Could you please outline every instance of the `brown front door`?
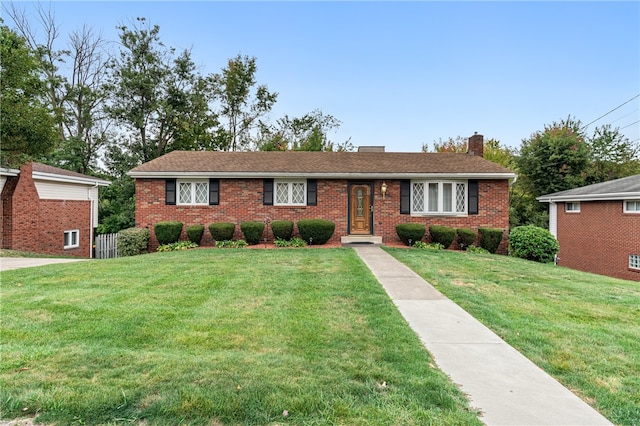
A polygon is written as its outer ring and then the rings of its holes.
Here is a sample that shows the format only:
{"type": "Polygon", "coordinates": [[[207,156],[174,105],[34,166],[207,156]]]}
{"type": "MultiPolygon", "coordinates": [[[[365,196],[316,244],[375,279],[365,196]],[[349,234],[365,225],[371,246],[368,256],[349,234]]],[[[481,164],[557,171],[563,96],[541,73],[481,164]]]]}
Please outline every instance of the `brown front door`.
{"type": "Polygon", "coordinates": [[[350,234],[369,235],[372,231],[371,227],[372,221],[371,189],[371,185],[367,183],[361,184],[350,184],[349,200],[350,206],[349,210],[350,234]]]}

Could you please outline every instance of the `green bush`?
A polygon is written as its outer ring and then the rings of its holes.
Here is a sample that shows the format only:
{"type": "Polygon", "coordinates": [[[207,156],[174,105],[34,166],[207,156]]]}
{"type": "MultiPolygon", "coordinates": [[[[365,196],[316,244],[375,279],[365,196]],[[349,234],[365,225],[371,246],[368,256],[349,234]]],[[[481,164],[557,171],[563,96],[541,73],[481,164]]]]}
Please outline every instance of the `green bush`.
{"type": "Polygon", "coordinates": [[[216,241],[223,241],[232,240],[234,235],[235,229],[235,223],[229,222],[220,222],[218,223],[211,223],[208,228],[213,240],[216,241]]]}
{"type": "Polygon", "coordinates": [[[290,240],[293,232],[293,225],[294,225],[293,221],[285,220],[281,220],[279,221],[275,221],[271,222],[271,228],[275,239],[290,240]]]}
{"type": "Polygon", "coordinates": [[[512,256],[529,260],[545,263],[552,262],[559,249],[559,243],[547,229],[542,228],[531,225],[526,225],[513,228],[510,232],[509,237],[509,251],[512,256]]]}
{"type": "Polygon", "coordinates": [[[401,241],[405,244],[409,246],[416,242],[421,241],[426,233],[426,226],[422,224],[414,223],[404,223],[396,225],[396,232],[401,241]]]}
{"type": "Polygon", "coordinates": [[[159,244],[161,245],[170,244],[178,241],[183,227],[183,223],[178,221],[167,221],[165,222],[159,222],[154,225],[154,232],[159,244]]]}
{"type": "Polygon", "coordinates": [[[307,244],[318,245],[325,244],[332,236],[335,230],[335,224],[330,221],[322,219],[302,219],[297,222],[297,225],[300,236],[307,244]]]}
{"type": "Polygon", "coordinates": [[[254,245],[260,243],[264,230],[265,226],[265,222],[252,221],[249,221],[241,223],[240,227],[246,241],[250,245],[254,245]]]}
{"type": "Polygon", "coordinates": [[[444,248],[445,247],[441,244],[436,242],[431,243],[427,243],[423,241],[416,241],[413,245],[413,247],[418,249],[439,250],[443,250],[444,248]]]}
{"type": "Polygon", "coordinates": [[[449,247],[455,238],[456,236],[456,230],[452,227],[437,225],[429,226],[429,231],[431,238],[432,242],[438,243],[442,245],[445,249],[449,247]]]}
{"type": "Polygon", "coordinates": [[[194,248],[199,247],[197,243],[190,241],[181,241],[173,243],[158,246],[157,252],[165,252],[185,250],[194,248]]]}
{"type": "Polygon", "coordinates": [[[466,251],[469,253],[473,253],[490,254],[489,251],[481,247],[478,247],[474,245],[469,245],[471,246],[468,246],[466,251]]]}
{"type": "Polygon", "coordinates": [[[243,248],[247,246],[247,242],[241,239],[242,240],[219,240],[215,242],[215,247],[218,248],[243,248]]]}
{"type": "Polygon", "coordinates": [[[117,237],[117,246],[118,256],[130,256],[142,254],[147,252],[150,235],[149,229],[144,228],[128,228],[118,232],[117,237]]]}
{"type": "Polygon", "coordinates": [[[189,241],[199,245],[201,241],[204,231],[204,225],[194,224],[196,225],[190,225],[186,227],[186,233],[189,241]]]}
{"type": "Polygon", "coordinates": [[[303,239],[299,238],[296,237],[289,240],[285,240],[280,238],[276,238],[273,244],[277,247],[304,247],[308,244],[303,239]]]}
{"type": "Polygon", "coordinates": [[[458,243],[461,249],[465,250],[475,242],[477,234],[474,230],[467,228],[460,228],[456,230],[457,235],[458,243]]]}
{"type": "Polygon", "coordinates": [[[479,228],[480,240],[480,246],[491,253],[496,253],[503,236],[503,229],[495,228],[479,228]]]}

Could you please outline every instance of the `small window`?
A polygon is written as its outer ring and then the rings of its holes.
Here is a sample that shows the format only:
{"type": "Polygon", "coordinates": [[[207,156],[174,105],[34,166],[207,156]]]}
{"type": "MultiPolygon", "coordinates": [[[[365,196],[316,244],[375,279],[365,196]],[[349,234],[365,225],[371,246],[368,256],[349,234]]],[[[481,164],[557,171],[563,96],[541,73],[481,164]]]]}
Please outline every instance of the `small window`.
{"type": "Polygon", "coordinates": [[[640,255],[635,254],[631,254],[630,256],[629,254],[629,268],[633,269],[637,269],[640,270],[640,255]]]}
{"type": "Polygon", "coordinates": [[[306,184],[306,180],[296,181],[275,180],[274,184],[275,188],[275,205],[306,205],[306,197],[307,193],[306,184]]]}
{"type": "Polygon", "coordinates": [[[565,205],[565,212],[576,213],[580,212],[580,202],[566,202],[565,205]]]}
{"type": "Polygon", "coordinates": [[[178,180],[178,191],[177,200],[179,205],[209,205],[209,180],[190,180],[192,181],[178,180]]]}
{"type": "Polygon", "coordinates": [[[70,230],[68,231],[64,231],[64,249],[68,249],[75,248],[79,247],[79,230],[70,230]]]}
{"type": "Polygon", "coordinates": [[[640,200],[628,200],[624,202],[624,212],[627,213],[639,213],[640,215],[640,200]]]}

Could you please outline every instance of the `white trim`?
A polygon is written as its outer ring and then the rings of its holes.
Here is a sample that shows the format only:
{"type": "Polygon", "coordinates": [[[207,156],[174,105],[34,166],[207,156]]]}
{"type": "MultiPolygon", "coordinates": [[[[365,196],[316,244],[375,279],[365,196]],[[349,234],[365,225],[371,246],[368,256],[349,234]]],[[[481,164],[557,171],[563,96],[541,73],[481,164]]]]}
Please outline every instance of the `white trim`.
{"type": "Polygon", "coordinates": [[[330,173],[314,172],[310,173],[302,172],[217,172],[213,171],[209,172],[128,172],[127,175],[134,178],[218,178],[269,178],[298,179],[314,178],[337,179],[385,179],[389,180],[396,179],[407,179],[462,180],[473,179],[492,180],[515,179],[516,173],[408,173],[396,172],[390,173],[378,172],[356,173],[343,172],[337,173],[330,173]]]}
{"type": "Polygon", "coordinates": [[[629,263],[628,265],[630,269],[639,270],[640,270],[640,255],[636,254],[630,254],[629,257],[629,263]]]}
{"type": "Polygon", "coordinates": [[[104,180],[96,178],[86,177],[88,178],[81,177],[71,176],[33,171],[32,174],[32,178],[35,180],[40,180],[71,183],[78,184],[90,185],[109,186],[111,182],[104,180]]]}
{"type": "Polygon", "coordinates": [[[640,214],[640,199],[635,200],[633,199],[623,200],[623,211],[624,213],[633,214],[640,214]],[[627,203],[630,203],[628,202],[633,202],[636,204],[637,210],[628,210],[627,207],[627,203]]]}
{"type": "Polygon", "coordinates": [[[78,228],[73,230],[66,230],[65,229],[64,234],[65,239],[67,234],[69,234],[70,238],[70,244],[66,245],[65,246],[63,242],[64,249],[68,249],[77,248],[80,246],[80,237],[78,228]],[[75,239],[76,241],[74,245],[73,241],[73,236],[75,233],[75,239]]]}
{"type": "Polygon", "coordinates": [[[549,231],[557,241],[557,205],[555,202],[551,202],[549,206],[549,231]]]}
{"type": "Polygon", "coordinates": [[[468,212],[468,181],[456,180],[412,180],[410,183],[410,214],[413,216],[467,216],[468,212]],[[424,210],[420,211],[414,210],[414,184],[423,184],[423,198],[424,210]],[[437,184],[437,211],[433,211],[429,210],[429,184],[437,184]],[[457,187],[458,183],[464,185],[464,211],[456,211],[457,191],[457,187]],[[444,211],[444,192],[443,188],[444,184],[451,184],[451,205],[452,211],[444,211]]]}
{"type": "Polygon", "coordinates": [[[541,202],[552,202],[575,201],[613,201],[637,198],[640,198],[640,192],[628,192],[624,193],[593,194],[583,195],[575,195],[553,196],[542,196],[535,199],[541,202]]]}
{"type": "Polygon", "coordinates": [[[209,205],[209,179],[176,179],[176,205],[181,205],[185,206],[187,205],[202,206],[209,205]],[[205,183],[207,187],[206,194],[206,201],[199,203],[194,202],[195,200],[195,183],[205,183]],[[181,190],[180,188],[183,183],[190,183],[190,195],[191,202],[187,203],[182,203],[180,200],[180,194],[181,190]]]}
{"type": "Polygon", "coordinates": [[[568,202],[564,202],[565,212],[571,214],[580,213],[581,209],[581,206],[579,201],[566,201],[568,202]],[[570,205],[577,208],[574,209],[572,208],[573,209],[568,208],[570,205]]]}
{"type": "Polygon", "coordinates": [[[12,169],[4,168],[0,167],[0,176],[10,176],[14,177],[19,175],[20,171],[21,170],[16,169],[12,169]]]}

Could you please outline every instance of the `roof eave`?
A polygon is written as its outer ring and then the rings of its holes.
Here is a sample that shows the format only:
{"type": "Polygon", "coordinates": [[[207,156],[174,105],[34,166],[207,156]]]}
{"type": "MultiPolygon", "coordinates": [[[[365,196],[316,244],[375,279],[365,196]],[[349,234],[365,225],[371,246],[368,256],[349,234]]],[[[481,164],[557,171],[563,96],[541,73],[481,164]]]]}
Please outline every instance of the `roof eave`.
{"type": "Polygon", "coordinates": [[[535,199],[541,202],[562,202],[585,201],[611,201],[626,200],[640,198],[640,192],[627,192],[623,193],[614,193],[594,194],[572,195],[546,196],[542,196],[535,199]]]}
{"type": "Polygon", "coordinates": [[[33,171],[32,175],[33,179],[38,180],[50,181],[66,183],[79,184],[94,186],[107,186],[111,184],[111,182],[101,179],[96,178],[94,179],[89,177],[85,178],[73,176],[68,176],[57,174],[33,171]]]}
{"type": "Polygon", "coordinates": [[[395,172],[391,173],[379,172],[353,172],[333,173],[313,172],[309,173],[299,172],[218,172],[211,171],[203,172],[170,172],[164,171],[134,172],[132,171],[127,174],[134,178],[207,178],[211,177],[220,178],[314,178],[337,179],[416,179],[441,178],[445,177],[457,179],[490,179],[494,180],[511,179],[517,178],[515,173],[428,173],[407,173],[395,172]]]}

